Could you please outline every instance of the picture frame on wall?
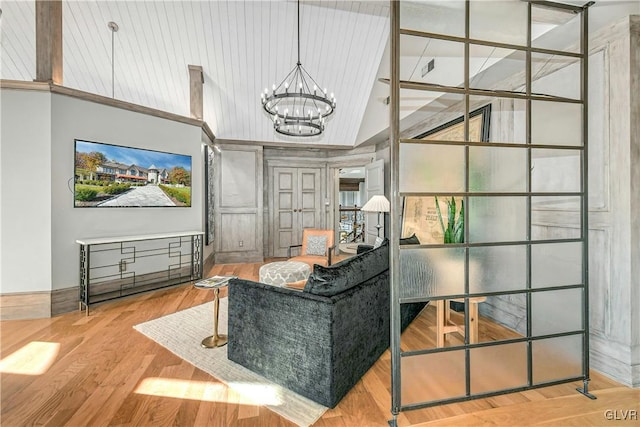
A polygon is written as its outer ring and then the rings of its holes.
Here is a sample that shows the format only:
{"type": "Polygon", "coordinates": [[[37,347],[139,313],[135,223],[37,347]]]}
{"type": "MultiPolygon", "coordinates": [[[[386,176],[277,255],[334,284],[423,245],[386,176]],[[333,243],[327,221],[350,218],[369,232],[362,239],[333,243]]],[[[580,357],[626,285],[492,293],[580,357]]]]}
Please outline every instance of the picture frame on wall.
{"type": "MultiPolygon", "coordinates": [[[[435,196],[408,196],[403,199],[402,218],[402,236],[407,237],[415,233],[421,244],[440,244],[444,242],[444,237],[437,213],[435,196]]],[[[489,104],[469,113],[469,141],[488,142],[490,135],[491,104],[489,104]]],[[[464,141],[464,117],[462,116],[416,136],[414,139],[456,141],[464,141]]],[[[447,227],[447,200],[451,197],[440,197],[438,201],[444,224],[447,227]]],[[[462,196],[455,199],[458,210],[462,202],[462,196]]]]}
{"type": "MultiPolygon", "coordinates": [[[[464,117],[461,116],[457,118],[418,135],[413,139],[432,140],[459,141],[465,141],[464,134],[464,117]]],[[[469,141],[480,142],[488,142],[490,135],[491,104],[488,104],[469,113],[469,141]]]]}
{"type": "Polygon", "coordinates": [[[191,189],[192,157],[187,154],[165,152],[161,151],[131,146],[126,146],[80,139],[74,139],[74,179],[73,196],[74,208],[102,209],[107,208],[191,208],[191,189]]]}
{"type": "Polygon", "coordinates": [[[215,197],[213,186],[214,179],[215,151],[211,146],[207,145],[204,148],[204,166],[205,188],[205,196],[204,200],[205,210],[205,245],[210,245],[214,240],[214,195],[215,197]]]}

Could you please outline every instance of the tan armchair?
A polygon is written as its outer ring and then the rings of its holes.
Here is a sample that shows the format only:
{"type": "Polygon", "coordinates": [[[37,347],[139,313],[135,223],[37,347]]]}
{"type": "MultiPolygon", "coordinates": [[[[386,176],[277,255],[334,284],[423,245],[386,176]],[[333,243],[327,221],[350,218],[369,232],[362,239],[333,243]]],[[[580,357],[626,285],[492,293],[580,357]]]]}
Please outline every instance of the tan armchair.
{"type": "Polygon", "coordinates": [[[331,265],[332,257],[332,253],[334,249],[334,230],[313,229],[305,228],[303,232],[302,244],[288,247],[288,255],[289,261],[307,262],[312,268],[315,263],[323,266],[327,266],[331,265]],[[300,255],[291,257],[291,248],[301,247],[300,255]]]}

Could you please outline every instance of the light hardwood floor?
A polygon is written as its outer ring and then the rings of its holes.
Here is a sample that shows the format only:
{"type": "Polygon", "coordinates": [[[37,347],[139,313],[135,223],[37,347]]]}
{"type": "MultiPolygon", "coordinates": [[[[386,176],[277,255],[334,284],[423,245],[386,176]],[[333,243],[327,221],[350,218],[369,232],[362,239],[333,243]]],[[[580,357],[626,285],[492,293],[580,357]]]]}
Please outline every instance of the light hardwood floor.
{"type": "MultiPolygon", "coordinates": [[[[70,426],[289,426],[293,424],[263,407],[244,404],[214,378],[192,366],[133,329],[136,324],[212,300],[212,293],[199,290],[188,284],[95,306],[88,317],[81,312],[70,313],[49,319],[1,322],[1,426],[29,425],[70,426]],[[217,401],[147,395],[134,392],[141,381],[152,377],[179,380],[192,385],[216,385],[224,390],[217,401]],[[49,365],[34,367],[33,363],[49,351],[52,355],[49,365]],[[29,358],[29,349],[37,357],[29,358]],[[13,355],[24,355],[15,361],[13,355]]],[[[625,425],[624,420],[608,421],[606,410],[617,410],[616,415],[621,419],[622,410],[635,410],[640,413],[640,390],[629,389],[594,372],[589,389],[600,398],[592,401],[576,393],[574,383],[484,399],[401,413],[398,419],[399,426],[418,425],[625,425]]],[[[390,355],[388,350],[363,378],[334,409],[328,410],[315,425],[322,427],[345,426],[386,426],[390,415],[390,355]]],[[[410,346],[415,341],[433,340],[428,328],[433,328],[434,310],[428,307],[403,335],[403,342],[410,346]]],[[[209,274],[230,274],[256,280],[260,264],[216,265],[209,274]]],[[[481,325],[480,336],[500,333],[481,325]]],[[[627,425],[639,425],[638,421],[628,420],[627,425]]]]}

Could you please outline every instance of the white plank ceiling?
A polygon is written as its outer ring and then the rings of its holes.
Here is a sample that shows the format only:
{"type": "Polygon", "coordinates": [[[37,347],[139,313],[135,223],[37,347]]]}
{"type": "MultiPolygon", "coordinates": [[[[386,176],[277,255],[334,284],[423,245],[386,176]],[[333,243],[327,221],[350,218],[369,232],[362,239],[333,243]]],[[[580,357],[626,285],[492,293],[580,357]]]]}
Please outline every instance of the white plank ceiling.
{"type": "MultiPolygon", "coordinates": [[[[260,103],[260,92],[274,83],[279,83],[294,66],[297,59],[297,3],[293,1],[64,1],[63,6],[63,86],[111,97],[113,91],[115,98],[187,116],[189,112],[189,64],[202,65],[204,72],[204,118],[219,139],[277,142],[296,141],[276,134],[260,103]],[[106,24],[110,21],[116,22],[120,30],[114,34],[114,83],[112,87],[112,34],[106,24]]],[[[353,146],[388,37],[388,1],[301,1],[301,62],[318,83],[335,93],[338,104],[336,112],[327,124],[327,131],[320,137],[302,142],[353,146]]],[[[33,1],[2,1],[2,65],[0,77],[4,79],[31,80],[35,79],[35,5],[33,1]]]]}
{"type": "MultiPolygon", "coordinates": [[[[388,86],[376,81],[381,77],[389,77],[388,66],[389,4],[388,0],[301,0],[301,62],[319,84],[336,94],[338,108],[327,124],[327,130],[321,137],[296,139],[276,134],[260,103],[260,92],[283,79],[294,66],[297,58],[297,3],[292,0],[205,0],[197,1],[129,0],[125,1],[63,0],[63,29],[64,85],[86,91],[115,98],[187,116],[189,112],[189,64],[202,65],[204,72],[204,119],[219,139],[272,142],[295,142],[352,146],[370,138],[374,141],[385,140],[389,109],[383,102],[388,95],[388,86]],[[112,34],[107,25],[110,20],[118,23],[119,31],[113,35],[113,58],[114,72],[112,77],[112,34]]],[[[35,5],[33,0],[3,1],[0,22],[1,60],[0,79],[34,80],[35,76],[35,5]]],[[[448,85],[461,84],[463,77],[461,44],[403,37],[403,51],[401,57],[401,78],[448,85]],[[425,77],[421,70],[434,58],[436,69],[425,77]]],[[[473,0],[471,30],[475,37],[511,43],[524,43],[527,6],[519,0],[473,0]]],[[[414,2],[404,1],[401,16],[403,27],[459,35],[464,32],[464,2],[459,0],[429,0],[414,2]]],[[[590,27],[592,31],[620,17],[640,12],[640,1],[599,1],[590,11],[590,27]]],[[[483,85],[489,69],[503,62],[513,51],[475,46],[471,53],[470,74],[473,83],[483,85]]],[[[404,118],[433,100],[424,96],[408,96],[401,103],[401,113],[404,118]]],[[[560,22],[545,14],[534,20],[534,38],[552,31],[560,22]]],[[[586,0],[564,1],[582,6],[586,0]]]]}

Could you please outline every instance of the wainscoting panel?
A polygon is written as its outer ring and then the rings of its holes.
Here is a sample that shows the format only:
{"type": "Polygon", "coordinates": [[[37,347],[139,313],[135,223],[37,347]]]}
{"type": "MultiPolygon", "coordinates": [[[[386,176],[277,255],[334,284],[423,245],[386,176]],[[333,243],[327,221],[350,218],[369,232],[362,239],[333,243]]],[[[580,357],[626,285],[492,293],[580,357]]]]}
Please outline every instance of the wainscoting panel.
{"type": "Polygon", "coordinates": [[[0,320],[14,320],[23,319],[46,318],[51,317],[51,293],[46,292],[17,293],[0,295],[0,320]]]}
{"type": "Polygon", "coordinates": [[[221,252],[244,251],[252,251],[256,250],[256,229],[257,213],[223,213],[221,216],[221,226],[225,234],[225,238],[221,243],[221,252]]]}
{"type": "Polygon", "coordinates": [[[52,291],[51,296],[51,317],[58,315],[80,309],[79,308],[79,287],[72,287],[70,288],[60,289],[52,291]]]}
{"type": "Polygon", "coordinates": [[[256,151],[240,151],[224,150],[221,155],[220,196],[220,208],[227,208],[256,207],[258,190],[256,187],[257,170],[256,151]]]}

